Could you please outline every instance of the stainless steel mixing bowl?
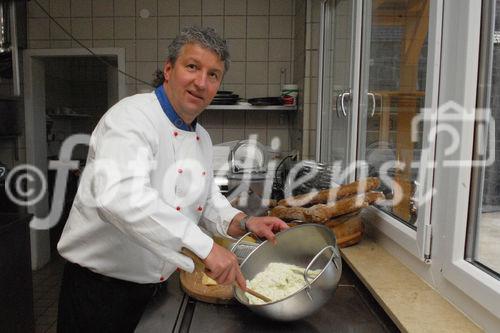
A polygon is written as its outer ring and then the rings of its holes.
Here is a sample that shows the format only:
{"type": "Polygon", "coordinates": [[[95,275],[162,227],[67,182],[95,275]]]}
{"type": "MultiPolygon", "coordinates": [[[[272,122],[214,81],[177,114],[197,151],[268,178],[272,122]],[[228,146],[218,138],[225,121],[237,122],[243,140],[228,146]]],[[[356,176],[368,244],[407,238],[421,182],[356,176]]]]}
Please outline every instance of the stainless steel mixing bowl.
{"type": "Polygon", "coordinates": [[[298,320],[311,314],[325,304],[332,295],[338,284],[341,274],[341,260],[334,235],[326,226],[315,224],[304,224],[286,230],[276,235],[277,244],[275,245],[268,241],[264,241],[250,253],[240,266],[243,274],[247,280],[253,279],[256,274],[264,270],[269,263],[274,262],[292,264],[306,269],[304,276],[306,286],[285,298],[274,302],[263,304],[250,304],[244,291],[237,287],[234,288],[235,299],[256,313],[275,320],[286,321],[298,320]],[[307,278],[307,271],[321,269],[321,273],[314,278],[307,278]]]}

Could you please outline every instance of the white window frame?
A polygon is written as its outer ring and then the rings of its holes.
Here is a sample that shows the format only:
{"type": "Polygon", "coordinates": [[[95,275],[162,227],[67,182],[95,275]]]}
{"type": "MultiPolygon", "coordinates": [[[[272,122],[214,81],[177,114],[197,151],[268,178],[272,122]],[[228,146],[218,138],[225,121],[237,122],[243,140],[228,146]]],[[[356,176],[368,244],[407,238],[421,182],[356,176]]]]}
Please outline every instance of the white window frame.
{"type": "MultiPolygon", "coordinates": [[[[376,228],[385,235],[392,239],[399,245],[419,259],[424,262],[430,263],[431,247],[431,229],[430,224],[431,218],[431,205],[429,201],[418,207],[418,214],[416,224],[416,230],[409,227],[396,218],[389,215],[378,208],[372,207],[366,210],[365,215],[376,228]]],[[[442,28],[443,0],[430,0],[429,18],[428,51],[425,96],[425,108],[428,110],[435,110],[438,105],[438,99],[440,72],[442,28]]],[[[433,180],[433,171],[423,168],[424,172],[419,172],[419,182],[421,185],[418,190],[425,193],[432,188],[433,180]]],[[[422,154],[420,164],[425,165],[434,159],[435,140],[424,144],[429,144],[428,155],[422,154]]],[[[424,126],[423,137],[428,139],[429,128],[434,125],[425,121],[424,126]]],[[[369,40],[365,40],[365,47],[369,47],[369,40]]]]}
{"type": "MultiPolygon", "coordinates": [[[[464,259],[466,243],[467,222],[471,184],[471,165],[451,168],[443,166],[442,162],[450,160],[471,160],[473,155],[474,133],[474,122],[455,123],[454,127],[461,137],[460,147],[455,154],[446,156],[445,151],[449,144],[449,138],[446,133],[438,133],[436,151],[435,187],[437,191],[432,204],[432,218],[435,228],[433,249],[439,262],[443,277],[498,318],[500,318],[500,281],[464,259]]],[[[479,61],[479,47],[481,24],[481,0],[445,0],[444,13],[440,92],[439,97],[440,106],[449,101],[456,102],[467,110],[475,110],[479,61]]]]}

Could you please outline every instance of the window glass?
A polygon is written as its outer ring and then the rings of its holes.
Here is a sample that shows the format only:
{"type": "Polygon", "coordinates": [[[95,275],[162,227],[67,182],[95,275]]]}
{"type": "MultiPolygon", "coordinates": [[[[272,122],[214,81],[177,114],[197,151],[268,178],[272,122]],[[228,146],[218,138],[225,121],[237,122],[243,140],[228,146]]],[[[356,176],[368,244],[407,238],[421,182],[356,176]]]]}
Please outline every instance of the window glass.
{"type": "MultiPolygon", "coordinates": [[[[473,250],[472,261],[478,265],[496,274],[500,274],[500,162],[500,53],[500,0],[497,0],[493,37],[488,41],[492,44],[493,50],[493,54],[491,66],[489,67],[491,71],[491,83],[488,88],[490,96],[489,103],[492,118],[489,123],[490,129],[489,134],[495,138],[489,137],[488,159],[482,172],[473,180],[480,184],[477,188],[480,192],[479,198],[480,202],[478,209],[479,213],[471,223],[475,225],[475,236],[473,250]]],[[[482,67],[488,64],[481,64],[482,67]]]]}
{"type": "Polygon", "coordinates": [[[368,175],[386,177],[391,180],[384,190],[386,197],[395,199],[393,205],[380,207],[411,227],[415,227],[418,211],[415,195],[418,184],[418,168],[416,164],[420,159],[423,135],[420,130],[415,141],[412,136],[412,120],[420,114],[424,105],[427,68],[427,39],[429,27],[429,1],[372,1],[371,6],[371,18],[364,36],[366,48],[363,52],[360,133],[359,147],[362,159],[368,162],[368,175]]]}

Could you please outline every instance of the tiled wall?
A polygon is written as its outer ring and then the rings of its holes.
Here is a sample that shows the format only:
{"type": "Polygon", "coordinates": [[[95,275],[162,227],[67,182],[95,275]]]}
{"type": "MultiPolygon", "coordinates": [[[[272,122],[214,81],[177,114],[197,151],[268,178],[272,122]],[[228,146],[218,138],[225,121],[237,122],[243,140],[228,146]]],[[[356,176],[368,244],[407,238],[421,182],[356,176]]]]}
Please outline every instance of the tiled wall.
{"type": "MultiPolygon", "coordinates": [[[[162,67],[168,44],[183,27],[190,25],[212,26],[228,41],[232,58],[231,68],[224,80],[222,89],[231,90],[245,98],[279,95],[281,84],[292,82],[294,65],[294,23],[303,19],[295,16],[295,2],[304,2],[301,0],[38,0],[62,26],[87,47],[118,47],[126,49],[126,71],[143,81],[150,82],[154,71],[162,67]]],[[[282,139],[282,150],[290,150],[292,133],[289,129],[289,116],[293,120],[295,116],[277,111],[260,112],[224,111],[209,110],[200,120],[211,132],[215,143],[246,137],[249,133],[257,133],[262,143],[268,143],[270,138],[277,136],[282,139]]],[[[30,0],[28,4],[28,39],[30,48],[74,48],[80,46],[68,36],[38,8],[37,4],[30,0]]],[[[148,86],[127,77],[128,94],[149,90],[148,86]]]]}
{"type": "Polygon", "coordinates": [[[318,84],[318,56],[320,28],[320,1],[314,0],[307,0],[307,5],[305,25],[305,69],[303,87],[303,99],[304,103],[303,107],[302,124],[302,159],[315,159],[316,149],[316,128],[318,108],[317,102],[318,84]]]}

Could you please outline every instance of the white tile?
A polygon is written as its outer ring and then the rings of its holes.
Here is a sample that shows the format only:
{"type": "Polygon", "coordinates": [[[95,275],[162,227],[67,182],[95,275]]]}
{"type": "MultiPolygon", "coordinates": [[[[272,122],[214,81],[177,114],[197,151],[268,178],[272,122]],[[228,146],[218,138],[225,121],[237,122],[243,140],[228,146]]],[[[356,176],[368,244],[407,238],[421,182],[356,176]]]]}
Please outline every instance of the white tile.
{"type": "Polygon", "coordinates": [[[92,30],[91,19],[89,18],[72,18],[71,21],[71,31],[73,36],[77,39],[91,39],[92,37],[92,30]]]}
{"type": "Polygon", "coordinates": [[[286,129],[276,129],[268,128],[267,133],[267,142],[271,142],[273,139],[278,138],[280,144],[279,147],[279,151],[288,151],[289,149],[289,131],[286,129]]]}
{"type": "MultiPolygon", "coordinates": [[[[69,35],[64,32],[54,21],[50,21],[50,37],[51,39],[62,40],[68,40],[70,39],[69,35]]],[[[57,21],[66,31],[70,32],[71,30],[70,19],[68,18],[58,18],[57,21]]]]}
{"type": "Polygon", "coordinates": [[[28,19],[28,40],[43,39],[48,39],[50,38],[49,19],[39,18],[31,18],[33,19],[28,19]]]}
{"type": "Polygon", "coordinates": [[[93,34],[93,39],[113,39],[113,33],[114,29],[113,24],[114,26],[113,18],[93,18],[92,22],[93,34]]]}
{"type": "Polygon", "coordinates": [[[247,99],[261,97],[267,97],[267,84],[246,84],[246,97],[247,99]]]}
{"type": "Polygon", "coordinates": [[[96,17],[113,17],[114,13],[113,12],[113,0],[93,0],[92,7],[93,16],[96,17]]]}
{"type": "Polygon", "coordinates": [[[247,16],[247,38],[269,38],[269,17],[265,16],[247,16]]]}
{"type": "Polygon", "coordinates": [[[158,42],[158,54],[157,59],[163,63],[166,59],[168,55],[168,46],[172,43],[173,39],[159,39],[158,42]]]}
{"type": "MultiPolygon", "coordinates": [[[[206,128],[214,145],[219,144],[223,142],[223,129],[221,128],[206,128]]],[[[203,127],[206,127],[204,126],[206,125],[202,124],[203,127]]]]}
{"type": "Polygon", "coordinates": [[[136,19],[133,17],[118,17],[114,18],[114,38],[117,39],[135,39],[135,27],[136,19]]]}
{"type": "Polygon", "coordinates": [[[268,87],[268,96],[280,96],[281,94],[281,85],[279,84],[269,84],[268,87]]]}
{"type": "Polygon", "coordinates": [[[224,34],[224,38],[245,38],[246,36],[246,17],[244,16],[226,16],[225,19],[224,34]]]}
{"type": "Polygon", "coordinates": [[[227,42],[230,55],[233,62],[240,61],[245,61],[246,59],[246,50],[245,39],[227,39],[227,42]]]}
{"type": "Polygon", "coordinates": [[[137,40],[136,49],[136,60],[139,61],[157,61],[157,40],[137,40]]]}
{"type": "Polygon", "coordinates": [[[28,48],[33,49],[50,48],[50,41],[48,40],[28,40],[28,48]]]}
{"type": "Polygon", "coordinates": [[[114,47],[114,40],[112,39],[104,39],[102,40],[94,40],[93,45],[93,47],[99,48],[100,47],[114,47]]]}
{"type": "Polygon", "coordinates": [[[269,46],[269,60],[272,61],[290,61],[291,59],[291,40],[289,39],[273,39],[269,46]]]}
{"type": "Polygon", "coordinates": [[[316,139],[317,141],[316,134],[316,130],[313,130],[309,131],[309,155],[311,156],[315,156],[316,152],[316,139]]]}
{"type": "Polygon", "coordinates": [[[71,0],[71,16],[72,18],[79,17],[91,17],[92,13],[92,0],[71,0]]]}
{"type": "MultiPolygon", "coordinates": [[[[66,0],[50,0],[50,12],[51,16],[56,17],[70,17],[70,2],[66,0]]],[[[44,8],[47,9],[47,7],[44,8]]]]}
{"type": "Polygon", "coordinates": [[[293,0],[270,0],[270,7],[269,11],[270,15],[293,15],[293,0]]]}
{"type": "Polygon", "coordinates": [[[135,16],[136,10],[136,4],[135,0],[114,0],[114,15],[117,16],[125,16],[123,17],[131,16],[135,16]]]}
{"type": "MultiPolygon", "coordinates": [[[[311,22],[315,22],[319,23],[320,21],[321,7],[321,3],[316,1],[312,1],[311,14],[311,22]]],[[[339,6],[337,6],[337,9],[342,6],[341,3],[343,2],[339,2],[339,6]]],[[[347,1],[343,3],[348,3],[347,1]]]]}
{"type": "Polygon", "coordinates": [[[268,59],[268,39],[247,39],[247,48],[246,57],[247,61],[267,61],[268,59]]]}
{"type": "Polygon", "coordinates": [[[214,29],[221,36],[223,35],[224,31],[224,20],[223,16],[202,16],[202,26],[205,27],[210,27],[214,29]]]}
{"type": "Polygon", "coordinates": [[[245,128],[244,133],[246,139],[249,139],[251,135],[256,136],[257,141],[263,144],[267,144],[267,130],[264,128],[247,128],[249,127],[245,128]]]}
{"type": "Polygon", "coordinates": [[[224,84],[222,90],[232,91],[233,93],[239,95],[240,98],[246,98],[245,85],[246,84],[224,84]]]}
{"type": "Polygon", "coordinates": [[[201,15],[201,0],[184,0],[180,1],[180,6],[179,11],[181,16],[192,16],[201,15]]]}
{"type": "Polygon", "coordinates": [[[153,80],[155,71],[159,68],[158,67],[156,61],[154,62],[137,62],[136,65],[136,72],[137,78],[150,84],[153,80]]]}
{"type": "Polygon", "coordinates": [[[202,14],[205,15],[223,15],[224,13],[224,0],[202,0],[202,14]]]}
{"type": "MultiPolygon", "coordinates": [[[[268,66],[267,62],[247,62],[246,65],[246,83],[249,84],[267,84],[267,78],[268,66]]],[[[267,94],[267,89],[266,92],[267,94]]]]}
{"type": "Polygon", "coordinates": [[[247,6],[247,15],[269,15],[269,0],[249,0],[247,6]]]}
{"type": "Polygon", "coordinates": [[[224,110],[224,128],[244,128],[245,126],[245,111],[241,110],[224,110]]]}
{"type": "Polygon", "coordinates": [[[268,116],[267,120],[268,128],[278,129],[281,128],[288,128],[288,119],[289,115],[288,112],[290,111],[283,111],[273,110],[272,112],[268,112],[268,116]]]}
{"type": "MultiPolygon", "coordinates": [[[[33,1],[28,1],[27,4],[27,17],[30,18],[47,18],[47,16],[45,12],[33,1]]],[[[50,0],[38,0],[38,2],[42,7],[48,11],[50,6],[49,7],[50,0]]]]}
{"type": "Polygon", "coordinates": [[[136,38],[139,39],[156,39],[157,37],[157,19],[156,17],[152,17],[144,18],[138,17],[136,20],[136,38]]]}
{"type": "MultiPolygon", "coordinates": [[[[149,17],[153,17],[157,16],[158,12],[157,3],[157,0],[136,0],[136,14],[139,18],[141,14],[145,12],[148,13],[149,17]]],[[[159,2],[163,1],[164,0],[160,0],[159,2]]]]}
{"type": "Polygon", "coordinates": [[[224,128],[223,131],[223,142],[233,141],[240,140],[244,140],[245,138],[244,133],[245,132],[240,129],[224,128]]]}
{"type": "Polygon", "coordinates": [[[143,84],[137,84],[137,93],[150,93],[155,89],[152,86],[143,84]]]}
{"type": "Polygon", "coordinates": [[[136,45],[136,44],[135,40],[115,40],[115,47],[120,48],[124,48],[125,50],[125,60],[128,61],[135,61],[136,45]]]}
{"type": "Polygon", "coordinates": [[[71,48],[71,41],[69,40],[51,40],[50,43],[50,48],[60,49],[65,48],[71,48]]]}
{"type": "Polygon", "coordinates": [[[246,0],[226,0],[224,4],[224,11],[225,15],[245,15],[246,13],[246,0]]]}
{"type": "Polygon", "coordinates": [[[224,123],[224,110],[205,110],[203,113],[203,120],[204,122],[202,126],[212,128],[222,128],[224,123]]]}
{"type": "Polygon", "coordinates": [[[179,14],[179,1],[181,0],[162,0],[158,1],[158,15],[161,16],[178,16],[179,14]]]}
{"type": "Polygon", "coordinates": [[[244,62],[232,62],[229,70],[225,75],[223,79],[224,84],[225,83],[232,84],[241,84],[245,83],[245,69],[246,63],[244,62]]]}
{"type": "Polygon", "coordinates": [[[201,16],[181,16],[180,19],[180,30],[182,30],[184,28],[194,26],[201,26],[201,16]]]}
{"type": "Polygon", "coordinates": [[[290,69],[290,63],[288,62],[269,62],[269,69],[268,82],[271,84],[282,84],[286,83],[287,79],[288,77],[289,79],[291,74],[290,69]]]}
{"type": "Polygon", "coordinates": [[[168,17],[159,17],[158,20],[158,38],[164,39],[175,38],[179,32],[179,17],[174,17],[170,16],[168,17]]]}
{"type": "Polygon", "coordinates": [[[129,84],[136,83],[136,81],[134,78],[136,75],[136,63],[132,61],[128,62],[128,60],[125,65],[125,71],[129,76],[125,76],[126,84],[129,84]]]}
{"type": "Polygon", "coordinates": [[[268,110],[250,110],[246,111],[246,127],[259,128],[266,128],[267,126],[267,116],[268,110]]]}
{"type": "Polygon", "coordinates": [[[270,38],[292,38],[292,16],[270,16],[270,38]]]}
{"type": "Polygon", "coordinates": [[[93,46],[93,42],[94,41],[85,39],[81,39],[77,41],[79,42],[73,41],[71,41],[72,48],[82,48],[81,44],[88,48],[92,48],[93,46]]]}
{"type": "Polygon", "coordinates": [[[312,23],[311,26],[311,43],[310,48],[315,50],[319,49],[320,33],[320,24],[318,23],[312,23]]]}
{"type": "Polygon", "coordinates": [[[319,52],[315,50],[314,51],[310,51],[310,73],[311,77],[318,77],[319,65],[319,52]]]}

